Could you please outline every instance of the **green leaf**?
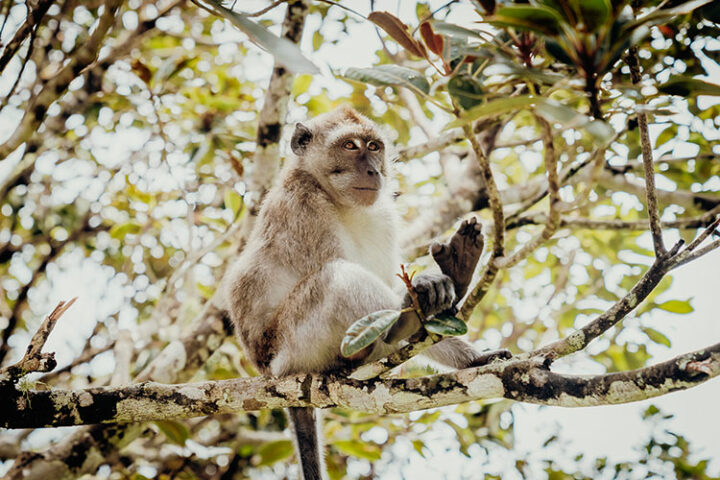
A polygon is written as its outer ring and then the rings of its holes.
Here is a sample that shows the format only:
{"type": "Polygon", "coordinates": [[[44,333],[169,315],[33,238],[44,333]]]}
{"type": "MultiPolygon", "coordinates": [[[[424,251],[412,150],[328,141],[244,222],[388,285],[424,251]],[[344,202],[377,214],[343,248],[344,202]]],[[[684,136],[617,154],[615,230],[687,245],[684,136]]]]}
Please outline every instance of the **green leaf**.
{"type": "Polygon", "coordinates": [[[587,31],[591,32],[595,32],[600,26],[605,24],[610,18],[612,11],[612,7],[609,0],[579,0],[577,4],[587,31]]]}
{"type": "Polygon", "coordinates": [[[423,326],[429,332],[444,336],[459,336],[467,333],[467,326],[465,322],[452,315],[442,313],[437,315],[432,319],[426,322],[423,326]]]}
{"type": "Polygon", "coordinates": [[[371,461],[378,461],[381,457],[381,451],[378,445],[357,440],[347,440],[345,441],[337,441],[332,444],[336,449],[345,454],[371,461]]]}
{"type": "Polygon", "coordinates": [[[232,188],[228,188],[225,192],[224,197],[224,202],[225,206],[231,210],[235,217],[242,206],[243,202],[242,197],[232,188]]]}
{"type": "Polygon", "coordinates": [[[433,21],[431,22],[434,32],[453,38],[469,39],[470,38],[480,39],[484,38],[476,32],[459,26],[458,25],[439,21],[433,21]]]}
{"type": "Polygon", "coordinates": [[[266,443],[259,447],[257,453],[252,462],[254,466],[264,466],[271,465],[287,458],[293,454],[293,445],[291,441],[287,440],[280,440],[266,443]]]}
{"type": "Polygon", "coordinates": [[[671,95],[676,95],[686,97],[692,95],[701,95],[720,96],[720,85],[707,82],[699,79],[681,76],[673,76],[666,82],[658,87],[658,91],[671,95]]]}
{"type": "Polygon", "coordinates": [[[223,6],[222,0],[205,0],[212,5],[214,11],[219,15],[225,18],[242,31],[256,44],[267,51],[274,56],[275,60],[289,70],[295,73],[320,73],[319,69],[309,60],[305,57],[299,47],[292,42],[284,38],[278,37],[245,16],[228,9],[223,6]]]}
{"type": "Polygon", "coordinates": [[[510,27],[522,30],[530,30],[544,35],[553,36],[557,35],[561,32],[563,20],[561,16],[554,10],[550,8],[542,6],[509,6],[498,9],[488,22],[493,25],[500,27],[510,27]]]}
{"type": "Polygon", "coordinates": [[[110,230],[109,233],[111,237],[119,240],[123,240],[127,234],[138,234],[141,230],[141,226],[137,223],[131,221],[126,223],[113,225],[110,230]]]}
{"type": "Polygon", "coordinates": [[[350,68],[345,71],[344,77],[352,80],[379,86],[404,86],[428,94],[430,87],[428,81],[423,75],[416,71],[408,68],[395,65],[382,65],[372,68],[350,68]]]}
{"type": "Polygon", "coordinates": [[[669,141],[677,137],[677,125],[671,124],[661,132],[658,136],[656,141],[655,148],[658,148],[669,141]]]}
{"type": "Polygon", "coordinates": [[[684,301],[678,300],[670,300],[658,305],[658,308],[662,309],[666,311],[678,314],[685,314],[690,313],[694,311],[693,307],[690,304],[689,300],[684,301]]]}
{"type": "Polygon", "coordinates": [[[655,343],[661,344],[670,347],[671,343],[670,339],[662,333],[652,328],[646,327],[642,327],[641,329],[649,338],[649,339],[655,343]]]}
{"type": "Polygon", "coordinates": [[[461,126],[481,118],[498,115],[512,111],[518,110],[524,107],[532,106],[539,98],[531,95],[529,95],[514,97],[497,99],[475,107],[467,111],[456,120],[448,124],[445,128],[446,130],[452,128],[461,126]]]}
{"type": "Polygon", "coordinates": [[[601,143],[607,143],[614,137],[614,130],[605,122],[598,120],[592,120],[585,115],[578,112],[571,108],[551,99],[538,99],[535,112],[550,122],[557,122],[568,128],[583,128],[601,143]]]}
{"type": "Polygon", "coordinates": [[[567,65],[571,66],[575,66],[576,62],[572,59],[567,51],[563,47],[560,43],[554,40],[547,38],[545,41],[545,46],[548,53],[557,60],[567,65]]]}
{"type": "Polygon", "coordinates": [[[482,103],[483,97],[482,87],[478,79],[466,74],[461,74],[451,78],[448,83],[448,92],[458,103],[465,111],[479,104],[482,103]]]}
{"type": "Polygon", "coordinates": [[[189,437],[189,430],[185,425],[177,421],[165,420],[161,420],[153,422],[166,437],[169,440],[177,445],[184,446],[189,437]]]}
{"type": "Polygon", "coordinates": [[[374,342],[377,338],[397,321],[402,312],[395,310],[380,310],[372,313],[358,320],[351,325],[341,343],[341,354],[345,357],[349,357],[357,353],[374,342]]]}

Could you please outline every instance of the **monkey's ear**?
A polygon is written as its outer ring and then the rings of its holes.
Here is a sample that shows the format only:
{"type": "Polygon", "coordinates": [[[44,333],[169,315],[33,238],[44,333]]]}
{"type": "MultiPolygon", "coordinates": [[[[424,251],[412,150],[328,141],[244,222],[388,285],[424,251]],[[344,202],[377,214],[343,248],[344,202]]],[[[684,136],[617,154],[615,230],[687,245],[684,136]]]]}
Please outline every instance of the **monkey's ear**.
{"type": "Polygon", "coordinates": [[[301,123],[297,123],[296,127],[291,140],[291,148],[293,152],[297,155],[301,155],[305,151],[307,146],[311,141],[313,136],[311,131],[307,127],[301,123]]]}

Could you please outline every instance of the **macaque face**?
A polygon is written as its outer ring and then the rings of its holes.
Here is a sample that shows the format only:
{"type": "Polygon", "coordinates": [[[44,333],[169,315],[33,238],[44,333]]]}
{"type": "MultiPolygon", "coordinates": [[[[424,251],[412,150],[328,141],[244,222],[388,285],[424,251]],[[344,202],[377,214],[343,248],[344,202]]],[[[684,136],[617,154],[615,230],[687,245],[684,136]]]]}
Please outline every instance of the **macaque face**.
{"type": "Polygon", "coordinates": [[[335,140],[328,148],[328,159],[325,173],[328,185],[332,191],[329,193],[341,204],[347,206],[368,206],[373,204],[377,199],[385,181],[385,147],[382,141],[374,136],[358,135],[348,135],[335,140]]]}

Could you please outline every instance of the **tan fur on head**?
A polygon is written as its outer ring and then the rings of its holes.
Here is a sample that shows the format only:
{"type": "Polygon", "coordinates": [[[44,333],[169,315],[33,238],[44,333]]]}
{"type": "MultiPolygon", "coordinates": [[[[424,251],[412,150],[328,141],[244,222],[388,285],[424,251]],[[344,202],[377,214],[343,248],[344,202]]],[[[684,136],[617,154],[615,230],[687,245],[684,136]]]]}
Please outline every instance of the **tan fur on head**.
{"type": "Polygon", "coordinates": [[[322,114],[302,123],[306,126],[325,143],[329,143],[340,136],[350,128],[358,132],[368,136],[375,136],[379,138],[389,147],[391,141],[387,130],[381,127],[364,115],[361,114],[349,105],[343,105],[331,111],[323,114],[322,114]]]}

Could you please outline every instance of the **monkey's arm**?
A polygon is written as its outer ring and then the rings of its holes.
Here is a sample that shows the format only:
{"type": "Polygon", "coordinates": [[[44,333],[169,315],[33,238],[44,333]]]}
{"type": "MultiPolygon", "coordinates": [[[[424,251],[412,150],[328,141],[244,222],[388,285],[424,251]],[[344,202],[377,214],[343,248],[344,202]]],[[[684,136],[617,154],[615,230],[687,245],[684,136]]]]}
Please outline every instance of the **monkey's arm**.
{"type": "MultiPolygon", "coordinates": [[[[431,247],[432,255],[445,277],[451,280],[456,296],[451,308],[464,296],[470,283],[483,249],[483,239],[480,225],[474,217],[462,222],[459,228],[447,243],[434,243],[431,247]]],[[[484,365],[498,358],[509,358],[513,355],[506,349],[480,352],[462,339],[451,337],[443,340],[429,349],[423,354],[440,363],[455,368],[464,368],[484,365]]],[[[411,312],[402,316],[390,330],[384,340],[389,343],[396,343],[409,337],[421,328],[420,320],[411,312]]],[[[427,310],[421,300],[421,309],[428,315],[435,313],[427,310]]],[[[405,303],[409,304],[409,297],[405,297],[405,303]]],[[[448,313],[456,313],[452,309],[448,313]]],[[[418,286],[413,285],[417,291],[418,286]]]]}

